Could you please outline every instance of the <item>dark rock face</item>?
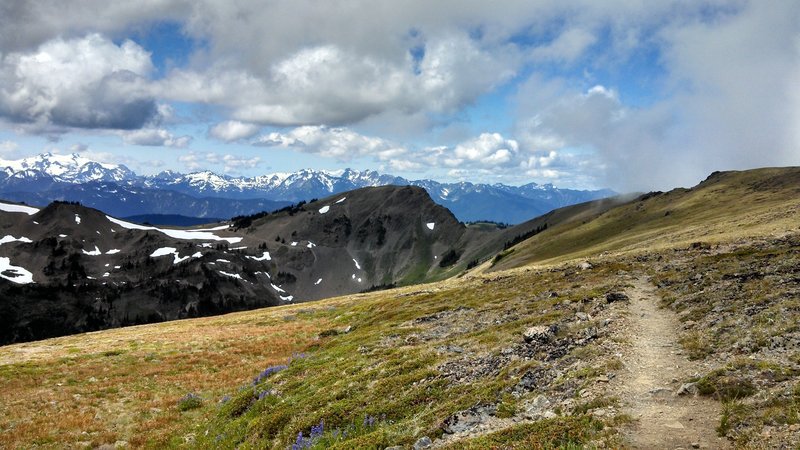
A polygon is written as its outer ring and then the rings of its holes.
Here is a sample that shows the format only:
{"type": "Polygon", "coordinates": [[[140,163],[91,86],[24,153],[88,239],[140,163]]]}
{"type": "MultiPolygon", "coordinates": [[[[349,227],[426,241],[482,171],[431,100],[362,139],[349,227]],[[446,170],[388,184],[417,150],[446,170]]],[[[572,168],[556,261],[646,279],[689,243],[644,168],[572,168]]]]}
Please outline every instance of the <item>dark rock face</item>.
{"type": "Polygon", "coordinates": [[[221,224],[199,232],[136,225],[109,218],[102,212],[72,203],[56,203],[32,213],[0,211],[0,235],[12,240],[0,244],[0,257],[31,274],[33,283],[21,285],[18,273],[8,269],[0,274],[1,344],[37,339],[113,327],[216,314],[353,293],[383,287],[421,282],[446,270],[458,270],[458,266],[441,268],[437,257],[450,251],[461,253],[470,249],[488,254],[498,249],[504,238],[499,231],[479,235],[494,238],[496,242],[478,239],[446,209],[434,203],[422,188],[387,186],[360,190],[235,221],[240,225],[221,224]],[[482,247],[474,250],[475,241],[482,247]]]}

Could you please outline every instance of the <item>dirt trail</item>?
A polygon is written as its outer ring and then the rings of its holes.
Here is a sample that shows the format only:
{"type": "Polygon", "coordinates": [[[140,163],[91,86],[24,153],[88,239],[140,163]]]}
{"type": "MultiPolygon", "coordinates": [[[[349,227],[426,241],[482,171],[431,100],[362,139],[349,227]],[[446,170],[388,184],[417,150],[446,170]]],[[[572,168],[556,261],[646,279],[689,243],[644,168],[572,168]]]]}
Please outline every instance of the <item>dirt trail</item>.
{"type": "Polygon", "coordinates": [[[675,395],[682,382],[696,372],[701,372],[701,367],[681,354],[677,336],[680,325],[675,314],[668,310],[658,308],[659,300],[654,288],[646,278],[637,278],[627,293],[631,299],[628,322],[628,329],[631,346],[624,358],[625,368],[614,384],[615,394],[621,399],[626,412],[634,418],[636,422],[625,432],[626,444],[633,448],[647,449],[706,448],[711,449],[728,448],[726,441],[718,437],[715,431],[720,415],[720,404],[710,399],[675,395]]]}

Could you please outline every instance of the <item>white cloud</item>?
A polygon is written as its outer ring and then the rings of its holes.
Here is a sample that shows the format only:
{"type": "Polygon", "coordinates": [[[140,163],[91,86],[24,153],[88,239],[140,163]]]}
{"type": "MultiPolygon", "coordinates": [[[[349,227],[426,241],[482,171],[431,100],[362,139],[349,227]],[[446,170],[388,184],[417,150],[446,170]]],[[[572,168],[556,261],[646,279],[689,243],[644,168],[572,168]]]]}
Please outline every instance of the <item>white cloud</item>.
{"type": "Polygon", "coordinates": [[[134,42],[127,40],[118,45],[97,34],[90,34],[82,38],[68,39],[55,38],[32,51],[1,54],[0,64],[0,115],[14,122],[33,124],[41,127],[54,126],[85,128],[131,129],[140,128],[157,114],[156,104],[147,86],[146,79],[152,69],[150,54],[134,42]]]}
{"type": "Polygon", "coordinates": [[[256,168],[262,164],[262,159],[259,157],[253,157],[249,158],[230,154],[221,155],[213,152],[192,152],[178,156],[178,161],[184,165],[189,170],[193,171],[207,169],[209,165],[220,166],[225,173],[239,173],[243,170],[256,168]]]}
{"type": "Polygon", "coordinates": [[[570,28],[562,33],[552,41],[544,45],[534,48],[531,53],[531,56],[534,60],[541,61],[553,60],[571,63],[581,56],[589,47],[597,42],[597,37],[592,33],[586,30],[578,28],[570,28]]]}
{"type": "Polygon", "coordinates": [[[384,161],[399,157],[408,151],[404,148],[396,146],[381,138],[365,136],[346,128],[332,128],[324,126],[303,126],[292,129],[287,133],[273,132],[258,138],[255,143],[257,145],[290,148],[299,151],[336,159],[340,161],[347,161],[364,156],[371,156],[378,160],[384,161]]]}
{"type": "Polygon", "coordinates": [[[514,140],[510,139],[506,139],[498,133],[484,133],[477,137],[457,145],[449,156],[444,161],[446,165],[456,167],[461,167],[469,165],[476,165],[485,168],[508,166],[513,165],[517,162],[517,158],[519,154],[519,144],[514,140]]]}
{"type": "MultiPolygon", "coordinates": [[[[557,2],[553,0],[462,0],[383,2],[347,0],[329,4],[304,0],[271,3],[268,8],[260,1],[154,0],[141,4],[95,0],[43,0],[34,2],[6,2],[0,14],[0,116],[14,127],[43,130],[51,135],[74,128],[161,129],[173,114],[164,107],[169,100],[203,104],[230,114],[229,121],[209,128],[208,136],[227,141],[252,138],[256,125],[312,126],[273,135],[276,145],[344,160],[368,156],[399,168],[438,163],[459,170],[491,170],[501,175],[513,168],[553,178],[580,169],[576,177],[600,177],[622,189],[691,184],[712,170],[767,165],[800,164],[800,4],[796,1],[712,0],[647,2],[627,0],[557,2]],[[496,88],[531,70],[540,72],[517,89],[515,127],[502,138],[518,144],[483,147],[462,135],[438,139],[465,116],[471,134],[480,120],[461,112],[496,88]],[[188,38],[201,42],[183,64],[155,74],[146,48],[120,38],[159,22],[177,23],[188,38]],[[445,143],[443,148],[412,151],[394,141],[445,143]],[[351,127],[371,135],[347,135],[351,127]],[[603,90],[589,91],[594,84],[603,84],[603,90]]],[[[130,139],[166,143],[169,139],[151,131],[130,139]]]]}
{"type": "Polygon", "coordinates": [[[181,136],[176,136],[164,129],[141,129],[122,133],[123,140],[126,144],[144,146],[162,146],[180,148],[185,148],[191,143],[192,137],[187,135],[181,136]]]}
{"type": "Polygon", "coordinates": [[[232,120],[219,123],[210,128],[208,134],[212,137],[219,140],[230,142],[252,137],[257,134],[261,127],[259,125],[232,120]]]}
{"type": "Polygon", "coordinates": [[[562,154],[576,148],[591,153],[583,159],[595,161],[593,165],[572,165],[572,173],[595,177],[602,183],[620,190],[642,190],[693,185],[715,170],[743,169],[771,165],[795,165],[800,163],[800,134],[796,131],[800,122],[800,95],[796,94],[800,71],[800,3],[779,1],[768,5],[757,2],[742,2],[711,19],[698,15],[669,23],[657,31],[664,70],[664,92],[649,104],[637,107],[627,106],[614,89],[598,86],[579,93],[567,81],[534,76],[521,86],[517,98],[521,108],[515,134],[523,146],[535,150],[555,150],[562,154]]]}

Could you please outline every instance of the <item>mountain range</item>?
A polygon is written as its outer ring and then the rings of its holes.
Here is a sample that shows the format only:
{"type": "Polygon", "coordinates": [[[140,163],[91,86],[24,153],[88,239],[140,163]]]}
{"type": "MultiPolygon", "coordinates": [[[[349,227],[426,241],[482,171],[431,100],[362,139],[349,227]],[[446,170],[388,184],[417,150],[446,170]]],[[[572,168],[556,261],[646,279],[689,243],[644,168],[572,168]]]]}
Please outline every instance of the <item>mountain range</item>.
{"type": "Polygon", "coordinates": [[[203,171],[186,174],[168,171],[149,176],[139,176],[123,165],[102,163],[77,155],[45,154],[18,160],[0,160],[0,195],[7,200],[43,206],[52,201],[76,201],[119,217],[146,215],[179,215],[191,217],[228,217],[278,209],[295,202],[310,200],[365,187],[392,185],[409,185],[423,187],[435,202],[450,209],[460,221],[467,222],[486,220],[512,224],[519,223],[557,208],[613,195],[611,190],[577,190],[556,188],[552,185],[531,183],[520,186],[510,186],[502,184],[444,183],[426,179],[412,180],[376,172],[346,169],[339,171],[302,170],[294,173],[277,173],[253,177],[235,177],[203,171]]]}

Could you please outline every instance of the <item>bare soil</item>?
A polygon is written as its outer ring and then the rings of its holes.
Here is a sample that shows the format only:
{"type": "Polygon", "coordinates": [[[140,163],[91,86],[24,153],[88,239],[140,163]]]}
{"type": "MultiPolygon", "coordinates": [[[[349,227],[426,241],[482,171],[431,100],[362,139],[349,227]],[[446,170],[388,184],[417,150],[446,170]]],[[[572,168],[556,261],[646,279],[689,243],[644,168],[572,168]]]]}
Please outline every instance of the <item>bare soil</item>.
{"type": "Polygon", "coordinates": [[[703,372],[701,364],[690,361],[683,353],[677,339],[680,324],[673,312],[659,308],[659,300],[654,287],[645,277],[633,279],[633,286],[626,292],[631,299],[626,336],[630,344],[623,358],[625,367],[613,385],[616,396],[621,399],[624,411],[635,420],[624,433],[626,445],[632,448],[648,449],[705,448],[712,449],[729,448],[727,441],[717,436],[715,429],[718,424],[721,404],[713,399],[689,396],[677,396],[676,392],[684,381],[694,374],[703,372]]]}

